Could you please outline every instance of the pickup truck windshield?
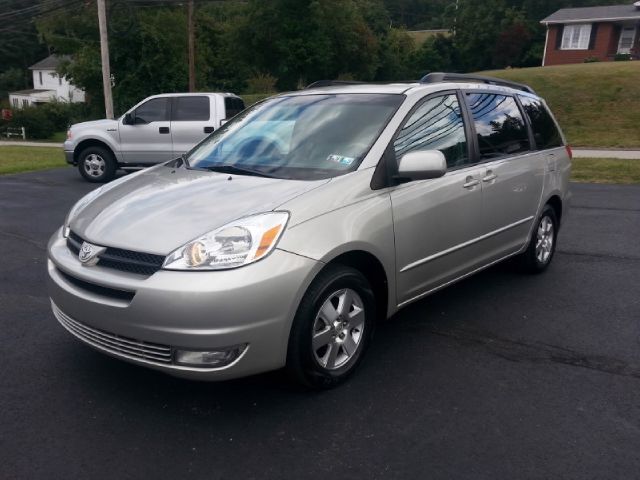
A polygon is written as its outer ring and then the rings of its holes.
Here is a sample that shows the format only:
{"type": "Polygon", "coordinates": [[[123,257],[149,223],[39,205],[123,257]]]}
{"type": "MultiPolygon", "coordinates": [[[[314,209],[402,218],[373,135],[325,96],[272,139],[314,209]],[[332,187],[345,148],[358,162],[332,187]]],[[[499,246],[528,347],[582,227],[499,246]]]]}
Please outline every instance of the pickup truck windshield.
{"type": "Polygon", "coordinates": [[[186,159],[190,167],[232,173],[304,180],[311,180],[334,177],[355,170],[383,129],[404,99],[404,95],[380,94],[320,94],[277,97],[260,103],[242,112],[188,153],[186,159]]]}

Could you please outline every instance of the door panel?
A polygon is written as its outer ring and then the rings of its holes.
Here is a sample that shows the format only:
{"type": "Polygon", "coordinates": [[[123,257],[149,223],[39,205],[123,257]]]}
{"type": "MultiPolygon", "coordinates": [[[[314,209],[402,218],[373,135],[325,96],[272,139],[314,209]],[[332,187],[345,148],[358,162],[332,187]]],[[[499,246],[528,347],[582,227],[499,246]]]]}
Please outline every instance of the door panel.
{"type": "Polygon", "coordinates": [[[495,177],[491,180],[483,181],[483,210],[485,234],[494,234],[486,243],[488,256],[493,259],[512,253],[520,249],[526,241],[540,201],[545,173],[545,153],[533,153],[521,156],[508,158],[486,164],[483,179],[495,177]]]}
{"type": "Polygon", "coordinates": [[[477,239],[482,232],[482,186],[480,181],[483,169],[474,167],[447,173],[443,178],[411,183],[399,186],[391,194],[396,242],[397,284],[398,304],[402,303],[476,268],[479,254],[477,239]]]}
{"type": "Polygon", "coordinates": [[[167,98],[154,98],[137,107],[132,113],[136,123],[132,125],[125,125],[121,119],[120,130],[121,148],[125,163],[155,164],[173,158],[173,151],[169,115],[169,102],[167,98]]]}
{"type": "Polygon", "coordinates": [[[394,140],[394,150],[396,158],[414,151],[427,150],[438,150],[444,154],[449,170],[442,178],[412,182],[395,187],[391,192],[395,236],[396,242],[397,288],[398,304],[403,303],[473,269],[477,264],[477,248],[476,241],[482,230],[482,168],[475,166],[470,167],[470,152],[463,113],[456,91],[427,98],[411,112],[394,140]]]}
{"type": "Polygon", "coordinates": [[[172,131],[173,151],[175,157],[185,153],[211,133],[215,124],[215,103],[211,97],[199,95],[194,96],[174,97],[173,102],[171,127],[172,131]]]}
{"type": "Polygon", "coordinates": [[[482,184],[483,194],[483,229],[482,234],[485,238],[482,243],[486,263],[516,251],[524,245],[540,200],[545,172],[544,158],[539,154],[531,151],[531,138],[524,118],[515,98],[511,96],[492,92],[473,92],[465,95],[477,140],[479,157],[483,164],[482,184]]]}

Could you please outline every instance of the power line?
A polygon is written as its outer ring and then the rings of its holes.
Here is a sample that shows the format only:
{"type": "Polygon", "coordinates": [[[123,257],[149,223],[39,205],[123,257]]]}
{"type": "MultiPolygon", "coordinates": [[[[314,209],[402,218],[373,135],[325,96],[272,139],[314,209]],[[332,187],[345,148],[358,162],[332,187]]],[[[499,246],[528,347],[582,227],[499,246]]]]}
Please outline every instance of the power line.
{"type": "Polygon", "coordinates": [[[25,9],[18,10],[3,14],[0,14],[0,21],[5,21],[15,19],[26,14],[32,15],[32,17],[36,17],[66,8],[75,4],[82,3],[82,0],[72,0],[61,3],[57,0],[51,0],[35,7],[29,7],[25,9]],[[51,7],[40,11],[36,11],[44,7],[51,7]]]}

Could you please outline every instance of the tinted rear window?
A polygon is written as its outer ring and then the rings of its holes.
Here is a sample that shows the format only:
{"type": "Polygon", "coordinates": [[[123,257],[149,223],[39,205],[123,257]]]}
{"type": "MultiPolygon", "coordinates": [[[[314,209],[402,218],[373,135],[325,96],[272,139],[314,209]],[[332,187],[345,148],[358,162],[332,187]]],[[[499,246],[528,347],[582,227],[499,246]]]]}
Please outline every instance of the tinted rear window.
{"type": "Polygon", "coordinates": [[[175,97],[173,106],[172,117],[172,121],[208,121],[210,117],[210,102],[209,97],[203,96],[187,96],[183,97],[175,97]]]}
{"type": "Polygon", "coordinates": [[[485,93],[476,94],[467,94],[467,98],[474,122],[478,141],[479,152],[482,159],[511,155],[529,151],[530,147],[528,133],[523,117],[514,98],[509,96],[485,93]]]}
{"type": "Polygon", "coordinates": [[[530,97],[520,96],[520,100],[528,117],[531,124],[537,149],[547,149],[559,147],[563,144],[562,138],[556,124],[543,102],[539,100],[530,97]]]}
{"type": "Polygon", "coordinates": [[[226,118],[229,119],[233,117],[245,109],[244,101],[239,98],[235,97],[225,97],[225,102],[226,118]]]}

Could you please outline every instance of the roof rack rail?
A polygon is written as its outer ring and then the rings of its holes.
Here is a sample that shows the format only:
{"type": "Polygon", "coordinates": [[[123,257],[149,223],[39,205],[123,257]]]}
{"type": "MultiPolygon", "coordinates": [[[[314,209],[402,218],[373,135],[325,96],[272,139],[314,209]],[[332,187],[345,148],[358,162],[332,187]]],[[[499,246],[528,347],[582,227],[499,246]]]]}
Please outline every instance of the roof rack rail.
{"type": "Polygon", "coordinates": [[[445,82],[479,82],[492,85],[505,86],[533,94],[535,94],[535,91],[527,85],[497,78],[470,74],[447,73],[439,72],[433,72],[435,73],[430,73],[421,78],[420,83],[428,83],[426,84],[445,82]]]}
{"type": "Polygon", "coordinates": [[[305,89],[317,88],[333,86],[348,85],[353,85],[362,84],[363,82],[356,81],[338,80],[320,80],[312,83],[306,86],[305,89]]]}

